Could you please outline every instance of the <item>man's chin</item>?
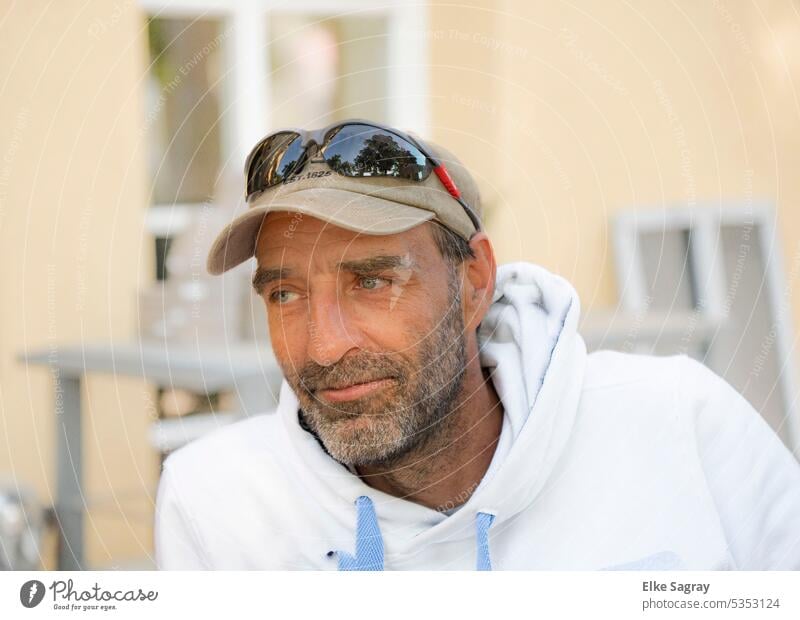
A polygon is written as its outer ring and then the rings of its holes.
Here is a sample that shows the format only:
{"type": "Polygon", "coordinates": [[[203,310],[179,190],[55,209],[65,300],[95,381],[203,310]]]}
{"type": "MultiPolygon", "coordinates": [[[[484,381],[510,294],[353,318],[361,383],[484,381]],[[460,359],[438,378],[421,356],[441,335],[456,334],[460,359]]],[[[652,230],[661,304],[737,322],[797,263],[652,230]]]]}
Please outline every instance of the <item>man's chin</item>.
{"type": "Polygon", "coordinates": [[[405,450],[403,438],[398,436],[399,430],[392,425],[381,427],[379,417],[367,415],[360,415],[341,419],[329,425],[320,433],[320,437],[330,454],[337,460],[347,465],[353,466],[382,464],[405,450]]]}

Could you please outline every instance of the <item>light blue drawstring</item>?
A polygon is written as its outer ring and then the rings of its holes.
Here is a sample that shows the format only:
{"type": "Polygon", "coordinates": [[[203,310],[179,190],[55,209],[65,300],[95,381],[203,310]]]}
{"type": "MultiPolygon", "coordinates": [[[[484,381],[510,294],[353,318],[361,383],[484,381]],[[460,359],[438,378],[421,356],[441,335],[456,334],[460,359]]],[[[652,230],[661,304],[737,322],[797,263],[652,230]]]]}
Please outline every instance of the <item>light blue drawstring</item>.
{"type": "Polygon", "coordinates": [[[360,496],[356,499],[357,513],[356,540],[356,549],[355,556],[343,551],[329,551],[327,555],[339,554],[338,571],[384,571],[384,554],[383,541],[373,504],[370,498],[366,496],[360,496]]]}
{"type": "MultiPolygon", "coordinates": [[[[356,542],[355,556],[343,551],[328,551],[327,556],[338,555],[338,571],[384,571],[384,546],[375,510],[371,499],[367,496],[359,496],[355,502],[357,509],[356,542]]],[[[488,531],[496,515],[490,513],[478,512],[476,517],[477,539],[477,570],[492,570],[488,538],[488,531]]]]}
{"type": "Polygon", "coordinates": [[[488,536],[488,531],[496,515],[490,513],[478,512],[476,519],[477,553],[477,566],[476,570],[481,571],[492,571],[489,547],[488,536]]]}

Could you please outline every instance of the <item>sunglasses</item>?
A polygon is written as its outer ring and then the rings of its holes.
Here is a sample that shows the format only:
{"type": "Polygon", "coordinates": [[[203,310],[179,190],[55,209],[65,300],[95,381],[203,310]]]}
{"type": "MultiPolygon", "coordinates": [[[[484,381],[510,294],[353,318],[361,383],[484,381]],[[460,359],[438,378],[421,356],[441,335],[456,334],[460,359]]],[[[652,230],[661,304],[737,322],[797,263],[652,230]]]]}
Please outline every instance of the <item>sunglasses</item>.
{"type": "Polygon", "coordinates": [[[410,136],[395,129],[367,121],[356,120],[337,123],[311,132],[298,129],[277,131],[265,137],[252,150],[245,163],[246,183],[246,197],[248,201],[264,191],[280,184],[291,182],[292,175],[298,174],[308,162],[323,161],[336,173],[349,177],[392,177],[417,182],[425,181],[433,171],[452,197],[457,200],[471,220],[476,231],[481,230],[480,220],[475,212],[467,205],[443,163],[432,156],[410,136]]]}

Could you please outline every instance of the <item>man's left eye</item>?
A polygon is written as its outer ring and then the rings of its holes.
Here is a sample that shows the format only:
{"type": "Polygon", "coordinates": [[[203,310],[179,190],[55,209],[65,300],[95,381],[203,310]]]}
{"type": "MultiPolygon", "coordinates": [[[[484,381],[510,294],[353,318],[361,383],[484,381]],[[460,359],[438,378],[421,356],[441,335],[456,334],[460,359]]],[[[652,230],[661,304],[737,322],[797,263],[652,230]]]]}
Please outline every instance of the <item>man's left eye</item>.
{"type": "Polygon", "coordinates": [[[382,288],[390,283],[388,279],[382,278],[375,276],[365,276],[358,279],[359,284],[359,288],[367,290],[374,290],[382,288]]]}

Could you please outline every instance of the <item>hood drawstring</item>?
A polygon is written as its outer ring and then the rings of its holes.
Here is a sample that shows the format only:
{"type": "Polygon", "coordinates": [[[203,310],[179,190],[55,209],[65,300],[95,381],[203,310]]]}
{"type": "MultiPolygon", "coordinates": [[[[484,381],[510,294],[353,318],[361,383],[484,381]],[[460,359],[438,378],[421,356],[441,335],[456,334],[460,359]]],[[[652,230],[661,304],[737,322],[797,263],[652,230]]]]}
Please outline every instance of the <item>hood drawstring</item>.
{"type": "Polygon", "coordinates": [[[477,563],[476,570],[481,571],[492,571],[489,547],[488,536],[488,531],[495,517],[494,513],[478,512],[476,518],[477,556],[477,563]]]}
{"type": "Polygon", "coordinates": [[[355,556],[343,551],[329,551],[328,555],[339,554],[338,571],[384,571],[384,552],[383,541],[373,504],[370,498],[366,496],[359,496],[356,500],[357,513],[356,542],[355,556]]]}
{"type": "MultiPolygon", "coordinates": [[[[355,555],[340,550],[327,552],[328,557],[338,554],[338,571],[384,571],[384,546],[375,510],[371,499],[367,496],[360,496],[356,499],[357,515],[355,555]]],[[[476,570],[492,570],[491,563],[488,536],[488,531],[495,517],[493,513],[478,512],[476,518],[477,556],[476,570]]]]}

